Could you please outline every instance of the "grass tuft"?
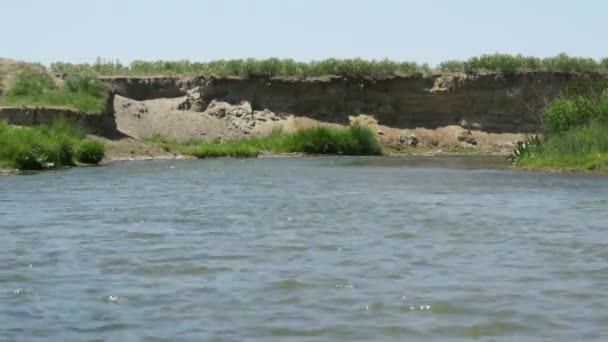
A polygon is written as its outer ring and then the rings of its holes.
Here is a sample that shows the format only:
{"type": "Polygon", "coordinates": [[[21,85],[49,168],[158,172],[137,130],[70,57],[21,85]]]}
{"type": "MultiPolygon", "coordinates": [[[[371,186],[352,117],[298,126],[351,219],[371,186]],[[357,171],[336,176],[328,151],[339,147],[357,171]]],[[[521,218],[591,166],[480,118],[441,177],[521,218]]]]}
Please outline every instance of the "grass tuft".
{"type": "Polygon", "coordinates": [[[75,157],[78,162],[86,164],[99,164],[103,160],[105,152],[104,144],[99,140],[89,139],[83,141],[78,144],[75,153],[75,157]]]}
{"type": "MultiPolygon", "coordinates": [[[[66,121],[58,120],[49,126],[43,125],[31,127],[10,126],[4,122],[0,122],[0,164],[7,165],[24,170],[42,170],[75,165],[74,160],[80,151],[81,141],[84,136],[80,128],[66,121]]],[[[101,152],[103,159],[103,145],[97,147],[97,156],[101,152]]]]}

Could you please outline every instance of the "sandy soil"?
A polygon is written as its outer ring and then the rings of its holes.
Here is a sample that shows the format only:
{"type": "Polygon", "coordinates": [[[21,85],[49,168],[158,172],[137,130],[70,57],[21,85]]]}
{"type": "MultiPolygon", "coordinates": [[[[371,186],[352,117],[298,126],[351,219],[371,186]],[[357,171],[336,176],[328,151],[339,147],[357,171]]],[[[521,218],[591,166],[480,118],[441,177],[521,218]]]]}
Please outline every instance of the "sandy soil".
{"type": "MultiPolygon", "coordinates": [[[[185,141],[193,139],[216,140],[229,140],[253,135],[266,134],[272,130],[279,128],[285,131],[293,131],[322,124],[338,126],[306,117],[289,115],[277,115],[268,111],[253,111],[248,103],[228,105],[219,112],[213,109],[201,112],[178,109],[184,98],[138,101],[118,96],[115,100],[115,113],[118,130],[129,137],[140,140],[157,134],[174,141],[185,141]]],[[[369,115],[349,116],[350,123],[358,123],[368,126],[376,132],[380,143],[386,152],[393,154],[435,154],[448,153],[507,154],[511,153],[516,142],[525,139],[525,134],[497,133],[488,133],[477,130],[470,131],[474,143],[461,141],[458,136],[468,131],[464,127],[455,125],[432,129],[419,128],[413,129],[401,129],[380,125],[374,117],[369,115]],[[409,144],[405,137],[414,135],[418,144],[409,144]]],[[[122,143],[126,146],[122,149],[128,152],[115,153],[112,145],[108,150],[111,158],[120,158],[124,156],[136,156],[143,152],[145,156],[158,156],[165,159],[165,154],[157,152],[148,144],[122,143]]]]}

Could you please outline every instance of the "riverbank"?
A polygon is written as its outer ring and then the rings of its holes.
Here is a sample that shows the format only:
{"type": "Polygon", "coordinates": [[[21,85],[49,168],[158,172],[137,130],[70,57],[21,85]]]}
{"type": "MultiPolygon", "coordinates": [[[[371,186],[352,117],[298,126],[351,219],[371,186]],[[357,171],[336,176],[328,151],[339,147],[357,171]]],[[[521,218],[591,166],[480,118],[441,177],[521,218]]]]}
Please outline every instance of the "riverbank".
{"type": "Polygon", "coordinates": [[[42,125],[30,127],[14,126],[0,121],[0,164],[10,169],[27,170],[40,170],[57,169],[68,166],[74,166],[82,164],[98,164],[104,157],[104,143],[98,140],[86,138],[81,129],[76,125],[68,121],[58,120],[49,125],[42,125]]]}
{"type": "Polygon", "coordinates": [[[77,121],[87,133],[103,138],[106,149],[106,161],[183,158],[186,153],[200,156],[261,155],[277,155],[302,152],[284,148],[259,146],[230,152],[236,141],[265,139],[276,131],[292,134],[317,127],[336,129],[359,125],[370,129],[385,155],[439,155],[452,154],[509,155],[521,141],[544,132],[542,112],[554,99],[558,98],[574,84],[596,83],[608,79],[602,63],[565,56],[539,60],[517,56],[493,55],[457,63],[446,63],[440,68],[408,68],[405,64],[383,63],[350,60],[307,64],[302,74],[291,74],[289,61],[270,60],[248,64],[242,61],[233,65],[237,69],[221,69],[219,64],[198,65],[174,64],[139,64],[129,69],[114,69],[107,65],[63,65],[64,70],[55,65],[56,76],[42,66],[0,60],[3,103],[33,104],[0,108],[0,119],[15,125],[32,126],[51,123],[62,118],[77,121]],[[173,148],[145,141],[157,135],[172,144],[173,148]],[[271,72],[261,72],[273,64],[282,67],[271,72]],[[199,152],[193,153],[192,141],[197,141],[199,152]],[[94,106],[86,106],[86,98],[95,100],[94,106]],[[125,77],[114,70],[128,70],[125,77]],[[67,107],[52,106],[63,101],[67,107]],[[23,101],[14,103],[17,95],[23,101]],[[79,99],[76,103],[65,99],[79,99]]]}
{"type": "Polygon", "coordinates": [[[607,91],[608,81],[586,88],[582,95],[575,95],[565,96],[556,100],[548,106],[544,114],[546,133],[543,137],[535,137],[517,145],[514,155],[515,166],[532,169],[556,169],[602,172],[608,171],[608,95],[607,91]]]}

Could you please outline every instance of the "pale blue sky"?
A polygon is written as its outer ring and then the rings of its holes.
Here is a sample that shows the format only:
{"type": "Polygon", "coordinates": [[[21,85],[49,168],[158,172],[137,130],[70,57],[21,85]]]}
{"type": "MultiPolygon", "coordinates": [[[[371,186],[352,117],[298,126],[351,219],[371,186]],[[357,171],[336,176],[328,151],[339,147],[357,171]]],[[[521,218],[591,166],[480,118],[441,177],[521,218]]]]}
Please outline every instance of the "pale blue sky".
{"type": "Polygon", "coordinates": [[[564,52],[573,55],[597,58],[608,56],[608,1],[604,0],[400,0],[105,0],[101,1],[73,0],[0,0],[0,56],[48,64],[53,61],[93,62],[96,57],[117,58],[127,63],[134,59],[187,59],[201,61],[224,58],[269,57],[292,58],[305,61],[330,57],[390,58],[396,60],[410,60],[434,64],[447,59],[461,59],[485,53],[520,53],[542,57],[564,52]]]}

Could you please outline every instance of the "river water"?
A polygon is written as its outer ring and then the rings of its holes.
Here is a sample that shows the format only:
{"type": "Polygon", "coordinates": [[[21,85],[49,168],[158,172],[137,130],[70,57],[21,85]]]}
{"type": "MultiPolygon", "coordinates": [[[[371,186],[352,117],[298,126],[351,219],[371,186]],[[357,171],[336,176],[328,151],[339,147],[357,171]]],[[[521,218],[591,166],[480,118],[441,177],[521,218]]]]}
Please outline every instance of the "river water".
{"type": "Polygon", "coordinates": [[[466,158],[325,158],[228,159],[123,163],[94,168],[81,168],[23,176],[0,177],[0,341],[100,341],[334,341],[465,340],[546,341],[608,340],[608,177],[597,175],[552,174],[511,171],[502,159],[466,158]]]}

